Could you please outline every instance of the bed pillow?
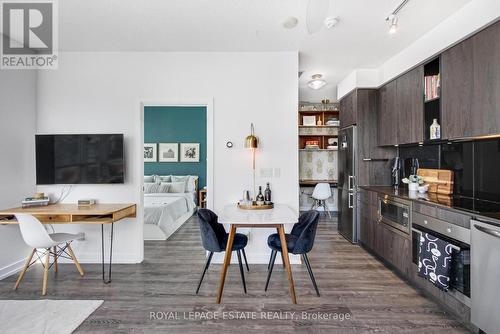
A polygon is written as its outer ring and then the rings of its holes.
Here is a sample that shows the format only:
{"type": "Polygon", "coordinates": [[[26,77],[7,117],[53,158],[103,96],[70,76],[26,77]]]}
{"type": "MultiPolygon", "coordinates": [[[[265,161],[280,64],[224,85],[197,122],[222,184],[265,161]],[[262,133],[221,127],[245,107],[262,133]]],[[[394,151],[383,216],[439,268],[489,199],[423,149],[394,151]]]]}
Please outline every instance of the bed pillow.
{"type": "Polygon", "coordinates": [[[144,193],[148,194],[149,193],[156,193],[158,189],[159,185],[158,183],[144,183],[144,193]]]}
{"type": "Polygon", "coordinates": [[[147,176],[145,174],[144,178],[143,183],[154,183],[155,181],[155,175],[151,175],[147,176]]]}
{"type": "Polygon", "coordinates": [[[162,176],[156,175],[155,178],[155,182],[159,183],[164,182],[172,182],[171,176],[170,175],[166,175],[162,176]]]}
{"type": "Polygon", "coordinates": [[[186,182],[171,182],[169,192],[172,193],[184,193],[186,190],[186,182]]]}
{"type": "Polygon", "coordinates": [[[172,182],[184,182],[186,185],[184,192],[189,191],[189,175],[178,176],[176,175],[172,175],[172,182]]]}
{"type": "Polygon", "coordinates": [[[189,192],[195,192],[197,190],[196,187],[196,182],[199,178],[198,176],[194,176],[190,175],[188,180],[187,187],[186,191],[189,192]]]}
{"type": "Polygon", "coordinates": [[[159,193],[168,193],[171,187],[171,183],[163,182],[161,183],[160,183],[156,192],[159,193]]]}

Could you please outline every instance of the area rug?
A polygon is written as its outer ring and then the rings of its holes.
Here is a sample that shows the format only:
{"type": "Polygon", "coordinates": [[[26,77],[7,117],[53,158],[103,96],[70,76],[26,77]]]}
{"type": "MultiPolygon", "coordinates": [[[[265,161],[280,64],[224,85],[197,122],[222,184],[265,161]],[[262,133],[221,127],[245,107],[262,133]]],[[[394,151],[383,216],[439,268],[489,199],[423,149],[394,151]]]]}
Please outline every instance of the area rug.
{"type": "Polygon", "coordinates": [[[4,334],[16,333],[45,334],[67,334],[71,333],[89,316],[104,302],[101,300],[0,300],[0,332],[4,334]]]}

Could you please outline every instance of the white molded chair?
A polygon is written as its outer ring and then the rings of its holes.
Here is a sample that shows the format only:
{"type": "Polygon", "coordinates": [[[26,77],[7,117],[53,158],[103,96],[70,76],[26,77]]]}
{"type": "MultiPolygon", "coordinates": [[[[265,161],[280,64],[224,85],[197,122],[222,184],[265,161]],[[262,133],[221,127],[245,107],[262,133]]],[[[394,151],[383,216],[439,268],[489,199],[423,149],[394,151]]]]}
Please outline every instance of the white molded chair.
{"type": "Polygon", "coordinates": [[[324,209],[327,213],[330,218],[331,218],[331,214],[327,206],[326,202],[331,196],[332,198],[332,193],[331,188],[329,183],[318,183],[315,187],[311,196],[314,200],[314,202],[311,208],[311,210],[315,210],[320,207],[323,207],[324,209]]]}
{"type": "Polygon", "coordinates": [[[61,256],[67,258],[64,254],[73,260],[81,277],[84,273],[69,244],[74,240],[84,239],[84,234],[56,233],[49,234],[41,222],[34,216],[26,214],[16,214],[16,218],[19,224],[22,236],[26,244],[33,248],[31,254],[28,258],[23,269],[18,278],[15,285],[15,290],[18,288],[27,270],[37,260],[32,261],[34,255],[41,259],[37,252],[38,247],[45,250],[41,257],[45,256],[44,267],[44,272],[42,290],[42,295],[46,295],[47,288],[48,272],[50,268],[50,257],[52,256],[54,260],[53,265],[56,273],[58,269],[57,264],[57,259],[61,256]]]}

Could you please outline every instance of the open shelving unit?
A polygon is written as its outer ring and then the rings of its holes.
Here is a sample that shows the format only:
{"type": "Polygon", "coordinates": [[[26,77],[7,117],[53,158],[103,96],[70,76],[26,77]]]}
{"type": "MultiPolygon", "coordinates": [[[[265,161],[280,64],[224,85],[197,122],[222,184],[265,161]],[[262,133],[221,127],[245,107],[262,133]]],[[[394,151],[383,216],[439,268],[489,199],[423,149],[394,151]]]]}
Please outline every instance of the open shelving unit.
{"type": "MultiPolygon", "coordinates": [[[[338,143],[338,132],[339,126],[325,125],[328,120],[334,119],[339,120],[339,106],[337,103],[324,106],[326,105],[319,104],[311,105],[306,107],[311,108],[315,105],[317,110],[304,110],[301,108],[298,112],[298,121],[299,133],[298,148],[299,152],[326,152],[338,152],[337,150],[331,149],[327,149],[329,139],[334,138],[338,143]],[[316,124],[313,126],[307,126],[303,124],[303,116],[315,116],[316,124]],[[305,145],[307,141],[314,141],[312,140],[319,142],[319,149],[306,149],[305,145]],[[317,125],[319,119],[321,121],[321,125],[317,125]]],[[[318,183],[329,183],[332,187],[337,187],[337,180],[313,179],[299,179],[299,186],[304,187],[313,187],[318,183]]]]}
{"type": "Polygon", "coordinates": [[[437,123],[441,124],[441,91],[440,86],[441,74],[440,58],[439,57],[430,61],[424,65],[424,140],[429,141],[440,140],[440,138],[431,140],[430,137],[430,127],[433,122],[433,119],[437,119],[437,123]],[[433,88],[428,86],[433,85],[433,88]]]}
{"type": "Polygon", "coordinates": [[[299,149],[301,150],[305,149],[305,143],[308,141],[318,141],[320,150],[325,150],[328,145],[328,139],[332,138],[336,138],[339,136],[336,134],[321,134],[317,133],[313,134],[300,134],[300,129],[335,129],[340,127],[338,126],[325,125],[326,122],[331,119],[339,119],[339,111],[337,106],[337,110],[308,111],[304,111],[300,110],[298,113],[299,135],[299,149]],[[303,116],[315,116],[316,122],[320,120],[322,125],[308,126],[303,125],[303,116]]]}

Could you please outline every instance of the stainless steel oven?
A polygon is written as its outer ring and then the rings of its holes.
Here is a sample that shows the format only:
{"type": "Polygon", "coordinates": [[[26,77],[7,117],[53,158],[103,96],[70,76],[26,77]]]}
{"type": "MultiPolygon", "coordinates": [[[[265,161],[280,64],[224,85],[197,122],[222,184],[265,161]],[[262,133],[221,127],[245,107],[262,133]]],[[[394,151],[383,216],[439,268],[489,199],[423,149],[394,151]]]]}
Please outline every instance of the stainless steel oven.
{"type": "Polygon", "coordinates": [[[411,224],[411,214],[412,208],[411,201],[408,201],[386,195],[383,197],[378,197],[378,204],[379,222],[383,223],[392,227],[407,234],[410,234],[411,224]]]}
{"type": "Polygon", "coordinates": [[[470,307],[471,285],[471,260],[470,243],[471,237],[470,230],[464,227],[456,225],[425,215],[418,213],[413,213],[412,230],[412,261],[417,267],[418,263],[418,250],[422,233],[429,233],[433,236],[448,242],[452,245],[453,251],[451,260],[450,285],[448,293],[466,305],[470,307]]]}

